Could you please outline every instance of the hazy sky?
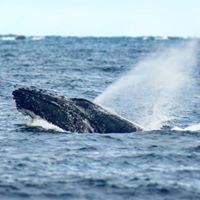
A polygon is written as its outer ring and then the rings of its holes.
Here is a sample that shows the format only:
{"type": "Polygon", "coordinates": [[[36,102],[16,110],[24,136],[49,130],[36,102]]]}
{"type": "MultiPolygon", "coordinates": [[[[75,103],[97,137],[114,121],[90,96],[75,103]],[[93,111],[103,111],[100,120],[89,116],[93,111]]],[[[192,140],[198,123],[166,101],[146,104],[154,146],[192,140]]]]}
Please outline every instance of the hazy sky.
{"type": "Polygon", "coordinates": [[[168,36],[166,35],[179,36],[200,36],[200,0],[0,0],[0,34],[5,34],[10,33],[30,35],[57,35],[96,36],[130,36],[153,35],[168,36]]]}

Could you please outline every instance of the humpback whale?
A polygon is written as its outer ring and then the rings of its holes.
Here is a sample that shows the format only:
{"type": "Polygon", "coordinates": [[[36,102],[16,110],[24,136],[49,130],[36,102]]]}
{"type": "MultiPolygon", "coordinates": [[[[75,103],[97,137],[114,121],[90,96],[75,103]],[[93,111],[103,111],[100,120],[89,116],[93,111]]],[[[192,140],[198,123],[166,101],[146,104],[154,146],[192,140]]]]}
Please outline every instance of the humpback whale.
{"type": "Polygon", "coordinates": [[[16,103],[16,106],[19,111],[26,115],[28,115],[33,118],[36,116],[38,116],[68,132],[75,133],[128,133],[143,130],[140,126],[118,115],[113,113],[98,105],[86,99],[80,98],[68,98],[61,96],[56,95],[46,91],[33,88],[20,88],[13,91],[13,97],[16,103]]]}

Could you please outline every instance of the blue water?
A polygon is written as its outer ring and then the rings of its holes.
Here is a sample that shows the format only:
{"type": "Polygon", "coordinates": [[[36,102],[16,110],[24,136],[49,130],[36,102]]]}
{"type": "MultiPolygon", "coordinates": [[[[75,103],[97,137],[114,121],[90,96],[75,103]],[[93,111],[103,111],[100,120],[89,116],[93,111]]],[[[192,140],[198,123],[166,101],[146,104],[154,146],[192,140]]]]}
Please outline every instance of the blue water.
{"type": "Polygon", "coordinates": [[[200,90],[199,39],[194,40],[181,38],[167,38],[141,37],[135,38],[123,37],[99,38],[89,37],[85,38],[69,37],[28,37],[24,39],[15,40],[15,36],[0,36],[0,168],[0,199],[124,199],[196,199],[200,200],[200,90]],[[14,89],[22,86],[34,86],[52,91],[67,97],[81,97],[93,100],[102,105],[143,126],[145,131],[136,133],[124,134],[68,134],[31,126],[27,123],[29,119],[17,111],[11,94],[14,89]]]}

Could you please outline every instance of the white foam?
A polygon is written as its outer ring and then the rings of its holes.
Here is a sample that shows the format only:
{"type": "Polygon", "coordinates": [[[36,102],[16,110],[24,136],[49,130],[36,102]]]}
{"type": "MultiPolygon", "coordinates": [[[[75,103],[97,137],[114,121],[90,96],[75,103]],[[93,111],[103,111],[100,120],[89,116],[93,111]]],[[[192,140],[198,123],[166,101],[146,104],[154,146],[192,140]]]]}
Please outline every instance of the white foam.
{"type": "Polygon", "coordinates": [[[192,131],[190,132],[200,131],[200,123],[198,124],[194,124],[187,127],[185,128],[175,127],[171,130],[182,131],[192,131]]]}
{"type": "Polygon", "coordinates": [[[32,127],[40,127],[45,130],[51,130],[59,132],[66,132],[66,131],[59,127],[43,119],[38,116],[32,119],[27,122],[26,123],[27,126],[32,127]]]}
{"type": "Polygon", "coordinates": [[[0,40],[5,41],[14,41],[15,39],[15,37],[7,36],[3,37],[0,37],[0,40]]]}
{"type": "MultiPolygon", "coordinates": [[[[189,97],[191,98],[194,93],[193,89],[195,86],[193,74],[195,70],[197,54],[196,41],[189,41],[182,44],[176,45],[154,52],[146,58],[141,61],[131,70],[110,86],[100,95],[95,100],[95,102],[106,107],[109,107],[125,117],[140,124],[148,130],[157,130],[168,123],[169,121],[173,121],[178,115],[181,115],[182,109],[187,109],[188,105],[184,98],[189,97]]],[[[189,99],[189,103],[191,103],[191,99],[189,99]]]]}
{"type": "Polygon", "coordinates": [[[44,36],[33,36],[32,35],[31,40],[36,41],[37,40],[41,40],[45,38],[44,36]]]}
{"type": "Polygon", "coordinates": [[[170,38],[167,36],[159,36],[154,39],[158,40],[168,40],[170,38]]]}

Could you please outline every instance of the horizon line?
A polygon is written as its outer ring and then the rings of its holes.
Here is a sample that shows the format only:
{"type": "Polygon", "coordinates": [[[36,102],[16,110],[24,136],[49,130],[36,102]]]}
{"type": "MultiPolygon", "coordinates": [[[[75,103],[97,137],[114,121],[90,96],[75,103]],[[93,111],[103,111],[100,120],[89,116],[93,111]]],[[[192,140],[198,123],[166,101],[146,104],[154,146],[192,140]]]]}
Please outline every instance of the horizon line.
{"type": "Polygon", "coordinates": [[[36,35],[26,34],[10,33],[0,33],[0,36],[17,36],[34,37],[107,37],[105,38],[114,37],[160,37],[165,38],[166,36],[166,38],[170,37],[185,38],[199,38],[200,36],[195,36],[193,35],[194,36],[189,35],[185,36],[186,35],[156,35],[150,34],[144,35],[140,34],[142,35],[72,35],[68,34],[70,35],[60,34],[34,34],[36,35]]]}

